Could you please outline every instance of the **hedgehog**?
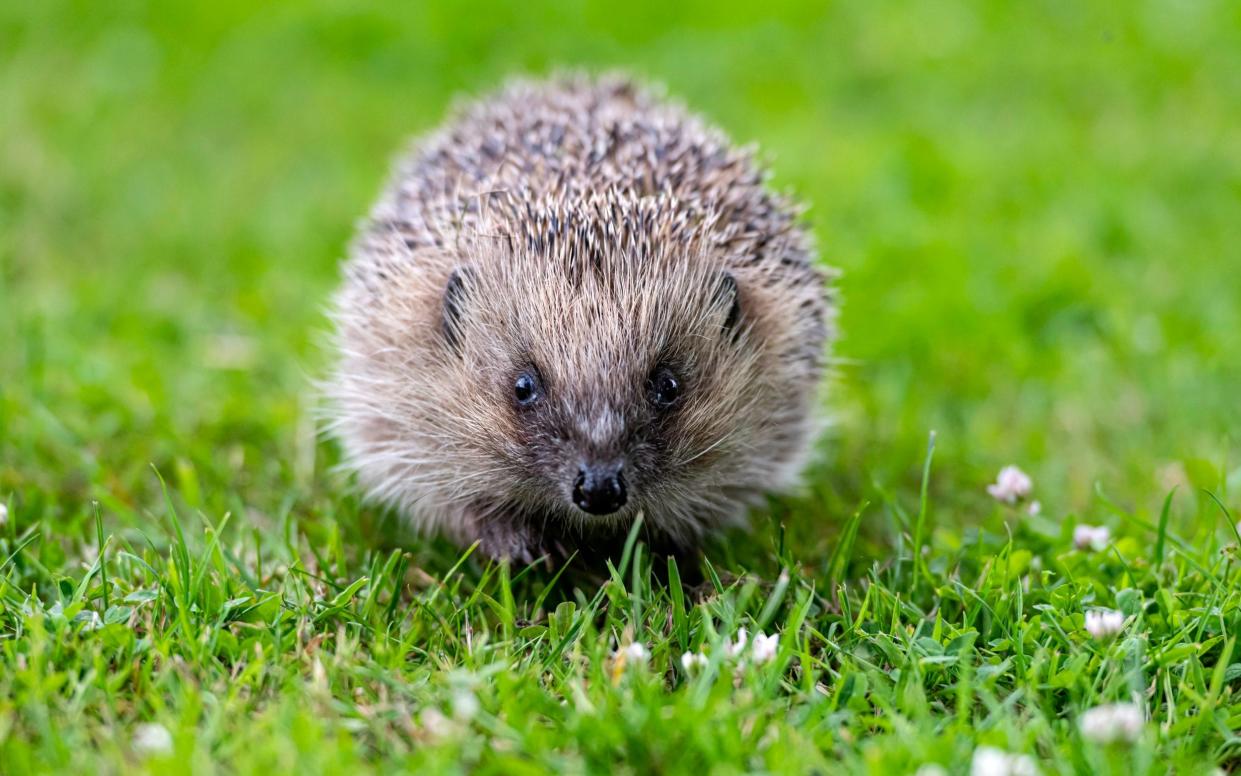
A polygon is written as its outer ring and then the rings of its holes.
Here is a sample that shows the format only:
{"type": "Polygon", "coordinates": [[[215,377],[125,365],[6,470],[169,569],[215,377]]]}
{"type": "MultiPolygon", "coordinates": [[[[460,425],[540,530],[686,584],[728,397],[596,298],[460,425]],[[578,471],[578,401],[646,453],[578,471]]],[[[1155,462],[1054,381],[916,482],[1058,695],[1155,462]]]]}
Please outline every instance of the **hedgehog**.
{"type": "Polygon", "coordinates": [[[816,265],[814,246],[798,204],[771,189],[753,149],[734,147],[724,134],[654,88],[623,76],[574,74],[511,82],[489,97],[458,105],[445,126],[411,145],[352,243],[333,310],[336,360],[328,388],[331,432],[340,441],[343,462],[371,498],[394,508],[417,529],[513,562],[606,552],[622,543],[635,525],[653,549],[679,554],[700,552],[705,540],[739,524],[764,497],[793,487],[814,443],[834,324],[834,273],[816,265]]]}

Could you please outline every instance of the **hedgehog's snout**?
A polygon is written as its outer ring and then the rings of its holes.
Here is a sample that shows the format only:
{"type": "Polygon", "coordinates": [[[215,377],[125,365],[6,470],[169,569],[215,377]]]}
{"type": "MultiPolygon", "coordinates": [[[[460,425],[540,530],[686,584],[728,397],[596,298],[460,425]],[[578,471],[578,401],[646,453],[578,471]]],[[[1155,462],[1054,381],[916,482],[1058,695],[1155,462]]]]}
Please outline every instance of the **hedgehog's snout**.
{"type": "Polygon", "coordinates": [[[606,515],[614,513],[623,507],[627,501],[627,492],[623,472],[623,464],[618,462],[605,464],[592,463],[580,466],[573,485],[572,498],[575,505],[582,510],[592,515],[606,515]]]}

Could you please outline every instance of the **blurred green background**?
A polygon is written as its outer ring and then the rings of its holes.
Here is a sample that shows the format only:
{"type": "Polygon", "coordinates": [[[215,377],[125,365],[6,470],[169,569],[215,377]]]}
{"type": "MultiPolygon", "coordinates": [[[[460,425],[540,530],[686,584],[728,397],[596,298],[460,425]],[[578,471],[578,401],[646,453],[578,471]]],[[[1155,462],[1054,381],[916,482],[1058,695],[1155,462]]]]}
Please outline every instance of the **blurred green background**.
{"type": "Polygon", "coordinates": [[[1002,464],[1016,462],[1035,475],[1036,495],[1055,513],[1098,510],[1095,484],[1126,505],[1149,513],[1173,485],[1182,485],[1179,518],[1200,514],[1195,488],[1241,493],[1237,432],[1241,403],[1241,3],[1179,0],[1118,3],[751,2],[389,5],[365,10],[351,3],[23,3],[0,1],[0,500],[11,497],[22,520],[44,520],[84,539],[89,499],[102,499],[110,522],[146,528],[160,496],[153,463],[189,507],[262,529],[289,514],[303,523],[373,521],[331,469],[336,452],[316,437],[313,381],[326,364],[324,307],[354,222],[366,211],[407,137],[435,126],[456,94],[486,92],[508,76],[570,66],[625,69],[658,82],[742,141],[759,143],[780,185],[807,201],[825,262],[843,269],[843,314],[833,426],[809,495],[780,502],[820,549],[860,499],[916,489],[929,430],[938,430],[933,500],[939,524],[970,525],[992,510],[982,488],[1002,464]]]}

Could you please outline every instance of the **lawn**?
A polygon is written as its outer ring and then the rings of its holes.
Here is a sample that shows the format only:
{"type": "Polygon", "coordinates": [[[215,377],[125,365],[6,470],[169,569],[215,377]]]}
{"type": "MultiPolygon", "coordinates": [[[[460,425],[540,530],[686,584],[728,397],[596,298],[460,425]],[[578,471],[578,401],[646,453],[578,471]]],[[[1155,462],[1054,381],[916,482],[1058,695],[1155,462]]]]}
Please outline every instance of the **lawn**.
{"type": "Polygon", "coordinates": [[[343,3],[0,3],[0,505],[0,773],[73,772],[884,773],[1207,773],[1241,768],[1241,536],[1241,6],[1221,0],[988,3],[745,2],[390,5],[374,11],[343,3]],[[620,67],[658,81],[742,142],[760,142],[778,186],[806,200],[825,263],[841,268],[844,306],[829,430],[803,492],[772,500],[753,525],[678,568],[634,543],[616,565],[590,573],[507,568],[404,533],[389,514],[360,501],[318,426],[314,381],[327,366],[325,309],[349,237],[407,137],[435,126],[454,97],[562,65],[620,67]],[[1030,473],[1033,493],[1013,506],[986,491],[1010,463],[1030,473]]]}

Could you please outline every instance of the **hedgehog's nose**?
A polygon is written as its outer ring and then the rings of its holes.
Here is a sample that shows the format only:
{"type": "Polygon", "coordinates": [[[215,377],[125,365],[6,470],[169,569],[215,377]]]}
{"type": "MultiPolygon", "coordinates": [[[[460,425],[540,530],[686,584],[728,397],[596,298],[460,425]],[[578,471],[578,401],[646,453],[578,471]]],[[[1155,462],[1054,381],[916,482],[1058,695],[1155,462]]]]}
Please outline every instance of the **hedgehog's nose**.
{"type": "Polygon", "coordinates": [[[615,512],[625,505],[627,498],[621,464],[614,465],[588,466],[580,468],[575,481],[572,495],[574,503],[585,512],[596,515],[607,515],[615,512]]]}

